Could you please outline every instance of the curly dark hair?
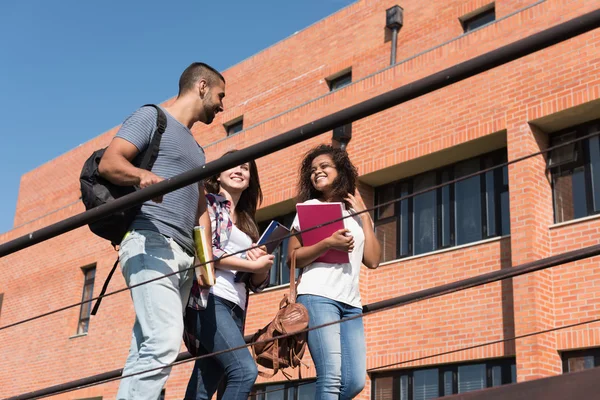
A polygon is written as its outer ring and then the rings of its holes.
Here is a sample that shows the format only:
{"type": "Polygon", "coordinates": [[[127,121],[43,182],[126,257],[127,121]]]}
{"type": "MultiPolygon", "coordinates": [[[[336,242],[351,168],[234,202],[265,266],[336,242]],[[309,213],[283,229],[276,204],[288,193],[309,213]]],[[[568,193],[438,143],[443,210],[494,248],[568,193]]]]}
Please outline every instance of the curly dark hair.
{"type": "MultiPolygon", "coordinates": [[[[236,214],[236,225],[240,230],[248,235],[255,243],[259,238],[259,232],[255,217],[258,204],[263,202],[263,196],[260,183],[256,161],[252,160],[249,162],[250,170],[250,179],[249,186],[242,193],[235,210],[236,214]]],[[[206,191],[213,194],[219,194],[220,190],[220,185],[218,181],[219,174],[209,177],[204,183],[206,191]]],[[[223,154],[223,156],[236,152],[235,148],[223,154]]]]}
{"type": "Polygon", "coordinates": [[[348,194],[354,194],[358,177],[358,172],[355,166],[353,165],[345,151],[329,145],[322,144],[309,151],[305,156],[301,164],[297,198],[298,202],[303,202],[310,199],[321,198],[323,194],[314,187],[311,180],[312,161],[319,156],[324,155],[330,155],[338,174],[333,184],[333,190],[332,197],[338,198],[344,200],[348,194]]]}

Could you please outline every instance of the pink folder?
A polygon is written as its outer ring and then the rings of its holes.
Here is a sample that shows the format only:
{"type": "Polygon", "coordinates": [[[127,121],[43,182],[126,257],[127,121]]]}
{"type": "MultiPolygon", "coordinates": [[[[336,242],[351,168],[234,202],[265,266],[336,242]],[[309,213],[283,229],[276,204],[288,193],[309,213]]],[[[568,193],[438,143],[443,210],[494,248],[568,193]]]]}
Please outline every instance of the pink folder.
{"type": "MultiPolygon", "coordinates": [[[[331,203],[311,204],[297,204],[296,206],[301,230],[305,230],[342,217],[342,203],[336,202],[331,203]]],[[[304,246],[311,246],[330,236],[336,231],[345,228],[343,219],[301,234],[302,240],[304,246]]],[[[315,262],[334,263],[349,263],[349,257],[348,253],[333,249],[331,249],[315,260],[315,262]]]]}

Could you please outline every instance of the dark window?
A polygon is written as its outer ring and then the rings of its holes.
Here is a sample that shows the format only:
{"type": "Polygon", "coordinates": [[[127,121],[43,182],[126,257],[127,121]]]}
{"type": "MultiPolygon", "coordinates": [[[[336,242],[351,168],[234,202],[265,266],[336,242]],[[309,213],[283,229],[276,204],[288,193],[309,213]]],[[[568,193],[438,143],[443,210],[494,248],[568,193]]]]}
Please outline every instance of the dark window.
{"type": "Polygon", "coordinates": [[[227,136],[230,136],[243,130],[243,117],[240,118],[235,120],[231,122],[224,125],[225,129],[227,133],[227,136]]]}
{"type": "Polygon", "coordinates": [[[166,390],[164,389],[162,389],[158,400],[165,400],[166,392],[166,390]]]}
{"type": "Polygon", "coordinates": [[[516,382],[515,359],[499,359],[480,362],[475,362],[409,370],[400,370],[373,375],[372,379],[373,391],[372,400],[425,400],[492,387],[516,382]]]}
{"type": "Polygon", "coordinates": [[[500,150],[433,171],[376,188],[376,204],[384,204],[395,199],[407,196],[412,193],[420,193],[413,197],[379,208],[375,217],[376,234],[383,247],[383,262],[474,242],[488,238],[510,234],[508,183],[507,167],[503,167],[430,191],[429,188],[497,165],[506,161],[506,150],[500,150]]]}
{"type": "Polygon", "coordinates": [[[304,381],[292,381],[284,383],[275,384],[259,385],[254,386],[253,394],[248,399],[255,400],[311,400],[315,399],[315,380],[308,380],[304,381]]]}
{"type": "Polygon", "coordinates": [[[332,91],[333,91],[344,87],[352,83],[352,72],[350,71],[346,73],[345,73],[334,78],[327,79],[328,84],[331,92],[332,91]]]}
{"type": "MultiPolygon", "coordinates": [[[[330,90],[333,91],[344,87],[352,83],[352,72],[350,71],[337,77],[327,80],[330,90]]],[[[348,124],[343,126],[338,127],[333,129],[333,135],[334,139],[341,140],[351,137],[352,133],[352,124],[348,124]]]]}
{"type": "Polygon", "coordinates": [[[1,315],[3,300],[4,293],[0,293],[0,317],[1,315]]]}
{"type": "Polygon", "coordinates": [[[595,349],[590,349],[566,352],[562,353],[563,367],[563,373],[575,372],[600,366],[600,348],[593,348],[595,349]]]}
{"type": "MultiPolygon", "coordinates": [[[[274,252],[274,262],[270,274],[270,281],[268,287],[279,286],[290,282],[289,272],[289,268],[287,264],[287,251],[289,239],[285,239],[274,252]]],[[[290,229],[295,216],[295,212],[272,218],[290,229]]],[[[268,220],[258,224],[260,234],[262,234],[272,220],[268,220]]],[[[296,272],[298,276],[299,271],[297,268],[296,272]]]]}
{"type": "MultiPolygon", "coordinates": [[[[548,167],[551,171],[555,222],[559,223],[600,213],[600,141],[597,135],[589,138],[551,151],[548,156],[548,167]]],[[[550,146],[554,146],[571,141],[577,138],[600,132],[600,119],[589,123],[585,124],[556,133],[551,137],[550,146]]]]}
{"type": "Polygon", "coordinates": [[[485,9],[471,17],[461,20],[464,32],[468,32],[483,26],[496,20],[495,12],[495,8],[493,4],[491,7],[486,7],[485,9]]]}
{"type": "MultiPolygon", "coordinates": [[[[95,266],[83,269],[84,277],[84,281],[82,297],[82,301],[89,300],[93,298],[93,289],[95,277],[96,268],[95,266]]],[[[92,302],[88,302],[81,305],[78,325],[77,330],[77,334],[82,334],[88,332],[91,308],[92,308],[92,302]]]]}

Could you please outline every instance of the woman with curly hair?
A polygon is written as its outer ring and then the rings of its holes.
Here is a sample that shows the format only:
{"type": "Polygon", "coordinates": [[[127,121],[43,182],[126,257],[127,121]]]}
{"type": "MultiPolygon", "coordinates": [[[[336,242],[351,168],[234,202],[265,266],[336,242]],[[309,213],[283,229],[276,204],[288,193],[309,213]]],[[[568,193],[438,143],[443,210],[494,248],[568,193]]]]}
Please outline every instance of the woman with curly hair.
{"type": "MultiPolygon", "coordinates": [[[[345,228],[337,231],[329,237],[311,246],[302,246],[300,235],[292,236],[289,245],[290,252],[296,249],[296,266],[302,269],[302,277],[298,286],[298,301],[308,309],[311,327],[361,314],[362,307],[359,289],[359,278],[362,263],[369,268],[377,268],[380,261],[381,249],[374,232],[373,222],[368,212],[358,213],[367,209],[356,187],[358,173],[345,151],[326,145],[320,145],[309,152],[301,163],[298,202],[306,204],[316,204],[328,202],[341,202],[343,206],[344,224],[345,228]],[[349,253],[349,263],[337,264],[318,262],[314,261],[330,249],[340,250],[349,253]]],[[[365,385],[366,367],[366,350],[362,317],[308,332],[308,345],[317,373],[315,399],[352,399],[361,392],[365,385]]],[[[302,230],[297,215],[292,226],[294,233],[302,230]]]]}

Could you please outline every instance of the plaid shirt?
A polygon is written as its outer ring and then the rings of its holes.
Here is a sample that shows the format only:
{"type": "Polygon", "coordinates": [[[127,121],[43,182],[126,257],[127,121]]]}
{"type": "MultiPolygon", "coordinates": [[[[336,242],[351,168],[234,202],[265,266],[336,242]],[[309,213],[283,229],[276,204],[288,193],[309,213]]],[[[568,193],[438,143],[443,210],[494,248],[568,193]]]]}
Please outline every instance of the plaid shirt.
{"type": "MultiPolygon", "coordinates": [[[[232,231],[233,223],[230,216],[230,210],[231,204],[223,195],[210,194],[206,194],[207,208],[211,221],[213,259],[218,259],[228,254],[224,250],[232,231]]],[[[188,303],[188,307],[198,310],[202,310],[206,307],[203,303],[202,298],[206,299],[211,288],[204,287],[200,287],[196,279],[194,279],[188,303]]],[[[264,282],[257,286],[255,286],[250,279],[247,289],[251,289],[254,292],[260,292],[269,284],[269,275],[264,282]]]]}

